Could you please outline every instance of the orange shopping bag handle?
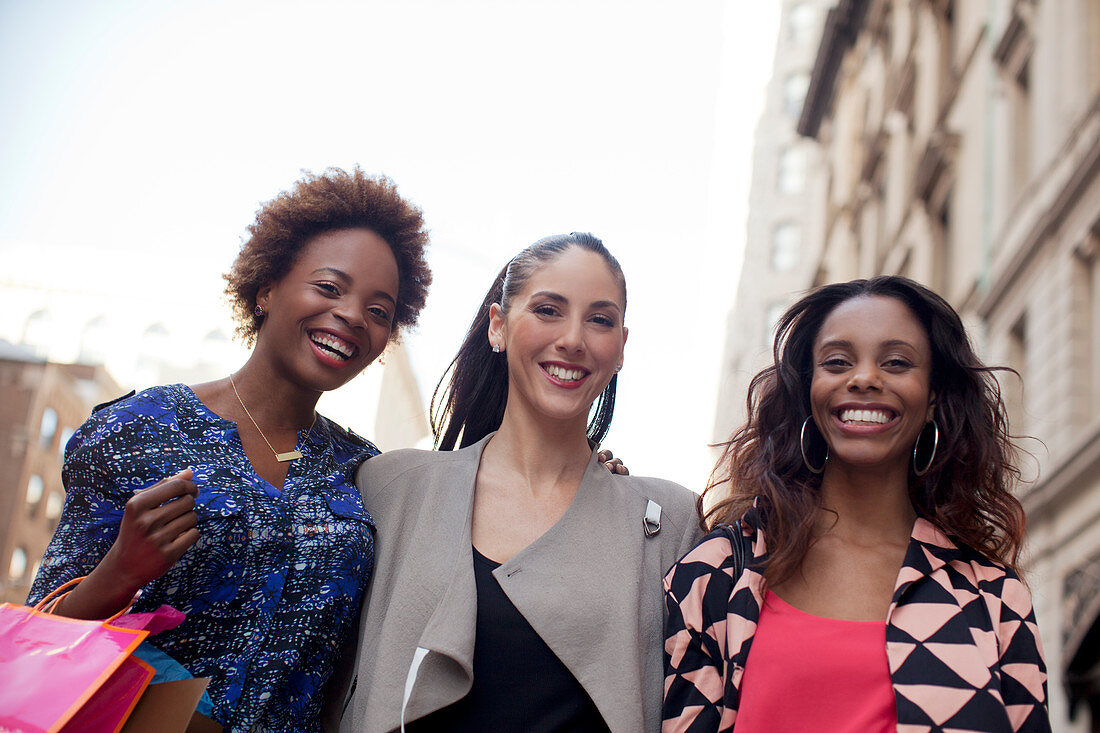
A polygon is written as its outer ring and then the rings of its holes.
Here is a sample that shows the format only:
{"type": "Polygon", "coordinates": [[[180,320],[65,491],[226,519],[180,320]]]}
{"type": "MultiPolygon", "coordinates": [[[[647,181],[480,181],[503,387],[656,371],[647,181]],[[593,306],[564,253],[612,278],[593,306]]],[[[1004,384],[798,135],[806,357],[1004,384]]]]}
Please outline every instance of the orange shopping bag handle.
{"type": "MultiPolygon", "coordinates": [[[[79,576],[62,584],[49,593],[38,602],[33,608],[33,612],[40,613],[52,614],[62,599],[70,592],[72,587],[76,586],[80,582],[87,576],[79,576]]],[[[113,621],[130,610],[137,598],[136,594],[125,607],[105,620],[107,622],[113,621]]]]}

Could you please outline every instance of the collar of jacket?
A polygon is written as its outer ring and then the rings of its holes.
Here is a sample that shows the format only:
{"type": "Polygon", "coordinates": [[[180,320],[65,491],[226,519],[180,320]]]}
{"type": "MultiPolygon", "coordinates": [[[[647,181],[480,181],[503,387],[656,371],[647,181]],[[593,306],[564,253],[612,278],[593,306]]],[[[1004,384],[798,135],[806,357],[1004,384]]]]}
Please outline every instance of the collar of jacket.
{"type": "MultiPolygon", "coordinates": [[[[1014,627],[1036,642],[1027,649],[1038,648],[1038,631],[1027,592],[1019,578],[1008,574],[1003,566],[957,543],[922,516],[915,520],[886,619],[886,648],[892,685],[899,700],[899,730],[927,730],[922,724],[937,714],[946,719],[981,690],[992,682],[994,670],[1000,669],[1003,645],[1012,641],[1014,627]],[[1020,618],[1007,627],[1002,621],[1003,595],[1012,599],[1008,616],[1020,618]]],[[[764,577],[753,567],[767,559],[763,514],[755,505],[742,518],[744,540],[752,555],[730,596],[727,629],[730,639],[740,643],[729,657],[731,683],[738,692],[766,591],[764,577]]],[[[1045,670],[1040,659],[1018,659],[1011,684],[1026,686],[1036,699],[1045,700],[1045,670]]],[[[1009,718],[1023,718],[1033,714],[1034,705],[1019,705],[1008,711],[1003,704],[989,707],[990,726],[973,730],[1008,730],[1009,718]]],[[[1045,721],[1045,712],[1033,716],[1045,721]]]]}
{"type": "MultiPolygon", "coordinates": [[[[644,671],[638,663],[638,647],[651,641],[639,638],[638,618],[647,612],[659,621],[661,610],[659,593],[653,609],[638,608],[639,582],[635,573],[608,572],[607,562],[638,565],[658,579],[665,573],[658,554],[645,548],[657,546],[657,537],[646,538],[642,522],[648,502],[643,494],[629,488],[627,480],[615,481],[593,451],[576,495],[560,519],[545,533],[494,571],[494,576],[515,606],[587,691],[612,730],[643,730],[640,694],[645,685],[644,671]]],[[[471,529],[474,487],[483,450],[493,435],[448,455],[446,499],[432,510],[454,518],[439,541],[454,550],[441,596],[426,623],[404,683],[401,719],[409,721],[464,697],[472,685],[477,599],[473,570],[471,529]]],[[[656,624],[652,642],[659,656],[660,624],[656,624]]]]}

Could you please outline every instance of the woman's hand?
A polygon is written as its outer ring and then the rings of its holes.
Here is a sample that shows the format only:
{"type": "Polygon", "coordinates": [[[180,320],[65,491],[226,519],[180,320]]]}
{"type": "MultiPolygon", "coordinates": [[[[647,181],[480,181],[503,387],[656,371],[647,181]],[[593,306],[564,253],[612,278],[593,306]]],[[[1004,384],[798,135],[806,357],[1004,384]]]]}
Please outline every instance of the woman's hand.
{"type": "Polygon", "coordinates": [[[191,469],[186,469],[171,477],[160,481],[130,498],[126,505],[118,536],[104,560],[112,564],[120,579],[136,590],[164,574],[199,538],[195,508],[196,489],[191,469]]]}
{"type": "Polygon", "coordinates": [[[108,617],[126,607],[135,593],[143,586],[166,573],[199,538],[195,500],[197,493],[191,469],[187,469],[138,492],[127,501],[117,538],[106,554],[86,578],[61,600],[54,611],[65,616],[90,619],[108,617]]]}
{"type": "Polygon", "coordinates": [[[621,475],[629,475],[629,470],[620,459],[614,457],[613,452],[607,449],[602,449],[597,454],[598,460],[602,462],[611,473],[621,475]]]}

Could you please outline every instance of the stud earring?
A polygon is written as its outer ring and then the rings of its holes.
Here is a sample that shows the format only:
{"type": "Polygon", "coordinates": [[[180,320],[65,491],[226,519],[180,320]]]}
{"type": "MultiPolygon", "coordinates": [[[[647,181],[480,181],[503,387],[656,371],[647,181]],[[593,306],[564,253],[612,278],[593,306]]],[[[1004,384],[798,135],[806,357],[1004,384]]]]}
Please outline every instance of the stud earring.
{"type": "Polygon", "coordinates": [[[622,364],[620,364],[616,366],[615,372],[618,373],[622,370],[622,364]]]}
{"type": "Polygon", "coordinates": [[[264,309],[261,305],[257,304],[254,310],[254,315],[258,318],[263,317],[265,313],[264,309]]]}
{"type": "Polygon", "coordinates": [[[492,343],[492,352],[497,354],[501,353],[501,349],[499,344],[494,343],[493,345],[492,343]]]}

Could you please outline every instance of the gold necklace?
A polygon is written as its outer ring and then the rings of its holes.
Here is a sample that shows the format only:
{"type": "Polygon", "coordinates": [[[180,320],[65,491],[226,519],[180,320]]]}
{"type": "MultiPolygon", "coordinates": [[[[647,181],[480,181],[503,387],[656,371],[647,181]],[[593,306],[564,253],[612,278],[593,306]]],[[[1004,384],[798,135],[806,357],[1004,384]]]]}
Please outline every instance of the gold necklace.
{"type": "MultiPolygon", "coordinates": [[[[289,462],[302,458],[303,454],[299,450],[295,449],[287,452],[280,453],[276,451],[246,407],[236,387],[232,373],[229,377],[233,390],[242,408],[263,439],[279,462],[289,462]]],[[[306,439],[308,440],[316,421],[316,412],[314,412],[314,419],[307,432],[306,439]]]]}

